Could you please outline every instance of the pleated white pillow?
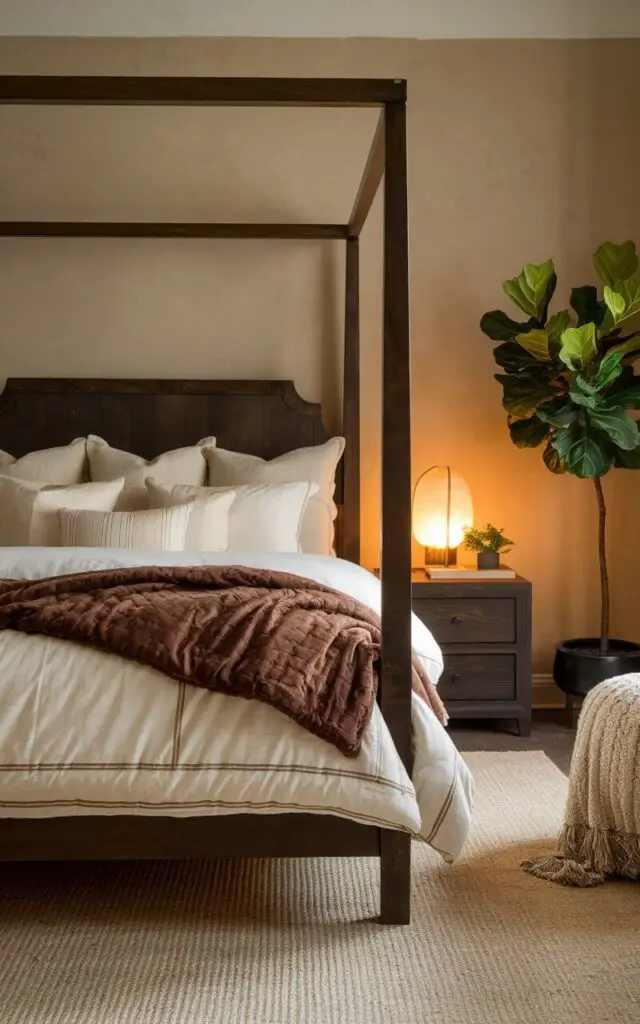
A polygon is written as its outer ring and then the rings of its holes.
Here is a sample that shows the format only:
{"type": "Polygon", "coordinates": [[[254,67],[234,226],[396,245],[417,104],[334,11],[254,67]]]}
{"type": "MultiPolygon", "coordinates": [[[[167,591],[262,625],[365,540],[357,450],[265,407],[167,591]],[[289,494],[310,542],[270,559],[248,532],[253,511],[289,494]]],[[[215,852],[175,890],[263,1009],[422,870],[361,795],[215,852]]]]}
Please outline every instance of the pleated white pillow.
{"type": "Polygon", "coordinates": [[[190,524],[187,530],[186,548],[194,550],[220,550],[213,546],[217,535],[212,519],[217,503],[223,499],[229,499],[228,524],[228,544],[225,550],[245,552],[267,552],[296,553],[299,549],[299,537],[302,520],[310,499],[318,489],[316,484],[300,482],[266,485],[242,485],[235,488],[201,488],[177,485],[169,488],[150,478],[146,483],[151,506],[163,507],[180,505],[187,501],[194,501],[190,524]]]}
{"type": "Polygon", "coordinates": [[[184,549],[186,531],[191,510],[190,503],[170,508],[125,512],[105,512],[60,510],[58,514],[61,525],[62,545],[72,547],[112,548],[159,551],[180,551],[184,549]]]}
{"type": "Polygon", "coordinates": [[[136,510],[148,508],[145,480],[151,476],[164,484],[180,484],[201,486],[206,484],[207,467],[203,455],[204,448],[215,446],[215,437],[204,438],[195,445],[177,449],[163,453],[150,461],[133,453],[111,447],[104,439],[90,434],[86,441],[90,480],[95,481],[106,481],[123,476],[125,480],[124,488],[117,506],[117,510],[136,510]]]}
{"type": "MultiPolygon", "coordinates": [[[[88,479],[86,447],[86,438],[77,438],[68,445],[32,452],[20,458],[16,459],[8,453],[0,450],[0,474],[11,478],[43,484],[62,485],[78,484],[88,479]]],[[[114,479],[124,474],[116,474],[110,479],[114,479]]]]}
{"type": "Polygon", "coordinates": [[[300,548],[304,553],[333,554],[333,523],[337,514],[334,498],[336,469],[344,451],[345,441],[343,437],[334,437],[323,444],[295,450],[269,461],[253,456],[211,447],[205,448],[204,453],[208,468],[207,484],[211,487],[265,484],[306,481],[318,485],[317,493],[310,498],[303,517],[300,532],[300,548]]]}
{"type": "Polygon", "coordinates": [[[59,546],[61,542],[61,531],[57,511],[62,508],[103,511],[108,512],[113,509],[123,488],[124,478],[102,483],[83,483],[61,487],[0,477],[0,544],[4,546],[59,546]]]}

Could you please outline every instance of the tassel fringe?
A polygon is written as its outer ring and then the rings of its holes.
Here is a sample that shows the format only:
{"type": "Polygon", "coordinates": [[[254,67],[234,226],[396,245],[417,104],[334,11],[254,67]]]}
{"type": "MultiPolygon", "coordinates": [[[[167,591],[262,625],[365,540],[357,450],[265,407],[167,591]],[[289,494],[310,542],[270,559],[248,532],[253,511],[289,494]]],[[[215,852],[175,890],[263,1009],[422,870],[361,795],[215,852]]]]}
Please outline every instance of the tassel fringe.
{"type": "Polygon", "coordinates": [[[537,877],[559,884],[580,887],[592,887],[603,883],[609,875],[635,880],[640,879],[640,836],[578,824],[564,826],[558,841],[556,855],[542,857],[522,862],[524,870],[537,877]]]}

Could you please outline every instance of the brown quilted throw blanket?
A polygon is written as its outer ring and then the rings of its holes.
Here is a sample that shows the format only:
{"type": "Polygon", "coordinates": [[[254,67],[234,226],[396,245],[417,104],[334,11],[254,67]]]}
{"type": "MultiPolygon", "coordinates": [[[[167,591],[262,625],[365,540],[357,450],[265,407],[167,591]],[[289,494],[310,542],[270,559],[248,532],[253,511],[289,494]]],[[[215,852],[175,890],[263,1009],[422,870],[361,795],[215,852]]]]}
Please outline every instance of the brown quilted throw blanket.
{"type": "MultiPolygon", "coordinates": [[[[0,627],[87,643],[153,667],[173,678],[217,692],[264,701],[286,714],[314,734],[334,744],[345,756],[356,756],[375,701],[380,650],[380,619],[373,611],[343,593],[291,574],[236,566],[206,567],[144,567],[65,575],[38,581],[0,581],[0,627]]],[[[413,657],[413,686],[443,722],[444,707],[417,658],[413,657]]]]}

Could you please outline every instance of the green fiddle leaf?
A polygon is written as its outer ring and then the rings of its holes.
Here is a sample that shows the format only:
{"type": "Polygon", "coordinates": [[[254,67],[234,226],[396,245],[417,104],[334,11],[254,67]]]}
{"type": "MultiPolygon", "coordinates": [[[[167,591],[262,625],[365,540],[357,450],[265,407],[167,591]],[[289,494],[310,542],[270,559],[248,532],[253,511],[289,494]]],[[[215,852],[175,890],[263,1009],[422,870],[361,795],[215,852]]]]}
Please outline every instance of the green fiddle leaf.
{"type": "Polygon", "coordinates": [[[526,264],[519,275],[504,282],[503,287],[505,292],[515,303],[522,310],[531,317],[540,320],[549,303],[555,287],[555,276],[553,260],[549,259],[540,265],[526,264]]]}
{"type": "Polygon", "coordinates": [[[557,276],[554,269],[554,271],[548,281],[540,308],[540,312],[538,318],[539,325],[542,326],[547,319],[549,306],[555,292],[557,284],[557,276]]]}
{"type": "Polygon", "coordinates": [[[577,420],[580,414],[579,408],[565,396],[560,396],[550,401],[542,404],[536,409],[536,416],[545,423],[557,428],[568,426],[577,420]]]}
{"type": "Polygon", "coordinates": [[[575,370],[588,364],[597,353],[596,336],[596,326],[592,322],[576,328],[568,328],[561,334],[561,346],[558,358],[570,369],[575,370]]]}
{"type": "Polygon", "coordinates": [[[597,408],[587,412],[587,417],[590,423],[608,436],[617,448],[627,451],[635,449],[640,442],[640,435],[636,421],[627,415],[623,409],[611,409],[597,408]]]}
{"type": "Polygon", "coordinates": [[[553,447],[551,441],[547,445],[543,453],[543,460],[548,469],[554,474],[559,475],[567,472],[567,465],[557,452],[553,447]]]}
{"type": "Polygon", "coordinates": [[[621,375],[622,371],[621,363],[622,359],[622,354],[615,351],[610,351],[603,358],[595,378],[590,382],[591,386],[597,391],[601,391],[608,386],[621,375]]]}
{"type": "Polygon", "coordinates": [[[606,474],[613,465],[613,455],[606,439],[582,422],[578,421],[568,427],[557,431],[551,442],[553,447],[559,456],[566,464],[568,471],[581,478],[595,479],[606,474]]]}
{"type": "Polygon", "coordinates": [[[571,295],[570,304],[578,316],[578,325],[581,326],[589,322],[594,322],[598,327],[602,323],[606,310],[605,303],[599,300],[597,290],[594,286],[589,285],[573,289],[571,295]]]}
{"type": "Polygon", "coordinates": [[[591,409],[595,409],[599,402],[595,392],[590,387],[578,373],[571,382],[569,394],[572,402],[584,408],[591,409]]]}
{"type": "Polygon", "coordinates": [[[548,424],[541,422],[535,415],[527,419],[515,419],[510,416],[508,422],[509,429],[512,442],[518,447],[523,448],[527,447],[530,448],[536,447],[542,443],[547,436],[549,429],[548,424]]]}
{"type": "Polygon", "coordinates": [[[493,340],[504,342],[514,340],[518,334],[525,333],[535,326],[534,321],[519,323],[510,318],[507,314],[500,310],[494,310],[483,315],[480,324],[480,329],[489,337],[493,340]]]}
{"type": "Polygon", "coordinates": [[[540,365],[536,359],[527,352],[515,341],[508,341],[496,347],[493,351],[494,358],[498,365],[505,369],[509,373],[517,373],[525,370],[529,370],[540,365]]]}
{"type": "Polygon", "coordinates": [[[603,284],[613,288],[620,282],[632,277],[639,270],[640,264],[635,245],[633,241],[628,241],[620,245],[610,242],[603,243],[596,251],[593,258],[595,270],[603,284]]]}
{"type": "MultiPolygon", "coordinates": [[[[619,295],[624,302],[624,311],[615,322],[619,323],[626,321],[640,313],[640,268],[633,275],[626,279],[616,283],[615,293],[619,295]]],[[[614,319],[612,313],[605,318],[607,323],[614,319]]],[[[604,322],[601,328],[604,330],[605,324],[604,322]]]]}
{"type": "Polygon", "coordinates": [[[550,342],[556,342],[560,343],[562,335],[566,329],[570,327],[571,323],[571,317],[568,310],[563,310],[552,315],[549,319],[546,326],[546,331],[550,342]]]}
{"type": "Polygon", "coordinates": [[[614,325],[623,318],[626,307],[626,303],[624,297],[619,292],[615,291],[607,285],[604,289],[604,300],[610,313],[614,325]]]}
{"type": "Polygon", "coordinates": [[[495,378],[503,385],[503,407],[516,419],[527,419],[533,414],[539,405],[558,393],[555,387],[528,374],[511,375],[507,374],[496,374],[495,378]]]}
{"type": "Polygon", "coordinates": [[[538,361],[549,361],[549,338],[546,330],[543,328],[532,330],[524,334],[518,334],[516,339],[517,343],[534,357],[538,361]]]}
{"type": "MultiPolygon", "coordinates": [[[[621,362],[623,357],[621,353],[611,350],[603,357],[602,361],[595,374],[587,378],[582,374],[578,373],[573,383],[583,395],[590,396],[595,395],[611,384],[622,372],[621,362]]],[[[572,393],[574,389],[572,385],[572,393]]]]}

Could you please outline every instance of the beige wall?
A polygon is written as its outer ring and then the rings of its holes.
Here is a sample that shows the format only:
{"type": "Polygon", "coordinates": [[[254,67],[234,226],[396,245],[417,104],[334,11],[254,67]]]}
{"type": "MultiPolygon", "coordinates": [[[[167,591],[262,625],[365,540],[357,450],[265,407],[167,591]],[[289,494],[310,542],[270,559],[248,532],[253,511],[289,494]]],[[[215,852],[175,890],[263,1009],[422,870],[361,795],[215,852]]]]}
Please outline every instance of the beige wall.
{"type": "MultiPolygon", "coordinates": [[[[500,283],[528,261],[556,258],[563,304],[572,285],[590,281],[590,254],[601,239],[640,238],[637,169],[640,165],[640,135],[636,130],[640,41],[584,42],[500,41],[473,42],[246,40],[0,40],[0,70],[4,73],[63,73],[405,76],[409,81],[409,97],[414,477],[434,462],[449,462],[467,477],[475,499],[477,522],[498,522],[517,541],[511,562],[535,583],[535,669],[548,669],[556,640],[596,629],[595,501],[589,484],[550,476],[536,451],[518,451],[508,440],[489,342],[476,328],[482,311],[502,303],[500,283]]],[[[3,374],[291,376],[305,398],[324,400],[330,426],[338,426],[341,254],[335,245],[253,243],[0,240],[0,357],[3,374]]],[[[264,112],[73,111],[24,109],[0,113],[0,216],[213,216],[345,218],[371,124],[367,114],[264,112]],[[129,150],[129,171],[118,163],[129,150]]],[[[380,212],[377,208],[363,240],[364,458],[364,562],[377,562],[380,299],[380,212]]],[[[640,557],[630,525],[637,517],[640,475],[609,477],[615,627],[637,637],[635,604],[640,557]]]]}
{"type": "Polygon", "coordinates": [[[382,37],[432,39],[457,38],[625,38],[640,34],[640,12],[636,0],[525,0],[393,0],[322,0],[322,4],[293,0],[178,0],[3,0],[0,6],[0,35],[39,36],[198,37],[382,37]]]}

